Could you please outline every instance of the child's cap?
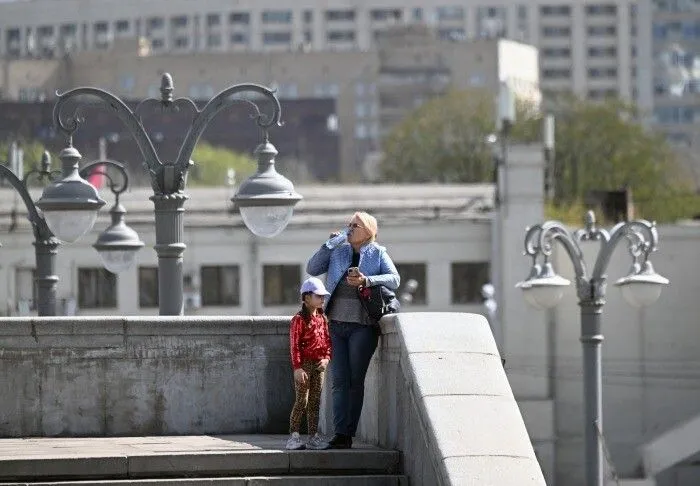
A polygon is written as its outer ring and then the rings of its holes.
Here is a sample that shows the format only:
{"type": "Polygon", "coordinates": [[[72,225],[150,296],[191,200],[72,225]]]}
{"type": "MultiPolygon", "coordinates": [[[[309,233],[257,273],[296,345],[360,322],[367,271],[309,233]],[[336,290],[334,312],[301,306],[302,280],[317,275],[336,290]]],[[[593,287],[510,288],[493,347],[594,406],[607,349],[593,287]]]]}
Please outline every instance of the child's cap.
{"type": "Polygon", "coordinates": [[[303,294],[309,292],[313,293],[320,296],[329,296],[330,294],[326,289],[324,285],[321,280],[315,277],[309,277],[303,282],[301,286],[300,293],[303,294]]]}

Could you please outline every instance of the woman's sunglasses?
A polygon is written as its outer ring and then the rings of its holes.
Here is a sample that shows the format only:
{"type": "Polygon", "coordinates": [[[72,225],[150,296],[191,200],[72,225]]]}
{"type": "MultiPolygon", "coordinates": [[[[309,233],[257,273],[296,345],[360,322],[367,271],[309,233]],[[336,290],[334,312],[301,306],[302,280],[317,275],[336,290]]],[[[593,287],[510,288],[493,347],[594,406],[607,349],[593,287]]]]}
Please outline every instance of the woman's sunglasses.
{"type": "Polygon", "coordinates": [[[350,223],[346,226],[348,226],[348,228],[352,228],[354,229],[358,228],[362,228],[364,227],[357,223],[350,223]]]}

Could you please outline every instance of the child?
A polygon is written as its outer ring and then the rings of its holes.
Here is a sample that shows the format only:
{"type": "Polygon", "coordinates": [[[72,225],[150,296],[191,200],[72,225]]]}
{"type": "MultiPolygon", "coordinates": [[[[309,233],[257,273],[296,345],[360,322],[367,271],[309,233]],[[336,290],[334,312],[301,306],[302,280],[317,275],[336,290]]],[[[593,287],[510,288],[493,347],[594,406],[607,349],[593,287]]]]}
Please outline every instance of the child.
{"type": "Polygon", "coordinates": [[[323,311],[325,297],[329,295],[324,285],[318,278],[310,277],[303,282],[300,290],[302,301],[301,310],[293,317],[290,327],[290,352],[294,375],[296,399],[290,417],[290,437],[287,442],[286,449],[295,450],[306,448],[316,450],[328,449],[329,445],[317,432],[321,394],[325,372],[331,356],[331,344],[327,319],[323,311]],[[301,440],[299,432],[302,415],[306,411],[309,440],[305,445],[301,440]]]}

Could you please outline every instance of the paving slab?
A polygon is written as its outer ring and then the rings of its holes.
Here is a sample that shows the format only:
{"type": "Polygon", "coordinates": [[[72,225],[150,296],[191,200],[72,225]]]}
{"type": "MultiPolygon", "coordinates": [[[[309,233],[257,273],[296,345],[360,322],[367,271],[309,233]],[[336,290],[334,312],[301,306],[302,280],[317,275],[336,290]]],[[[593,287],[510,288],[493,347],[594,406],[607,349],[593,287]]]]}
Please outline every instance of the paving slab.
{"type": "Polygon", "coordinates": [[[360,443],[353,444],[353,449],[320,451],[288,451],[284,449],[287,435],[250,435],[139,437],[54,438],[0,439],[0,481],[123,479],[132,479],[219,476],[281,476],[311,471],[316,473],[348,471],[381,474],[395,471],[399,462],[399,453],[360,443]]]}

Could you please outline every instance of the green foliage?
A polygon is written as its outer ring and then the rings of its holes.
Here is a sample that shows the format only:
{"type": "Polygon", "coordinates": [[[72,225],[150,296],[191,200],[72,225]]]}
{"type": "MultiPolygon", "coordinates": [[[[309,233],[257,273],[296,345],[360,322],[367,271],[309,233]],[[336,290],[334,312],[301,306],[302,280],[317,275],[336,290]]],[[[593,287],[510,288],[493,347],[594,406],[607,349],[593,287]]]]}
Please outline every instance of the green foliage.
{"type": "Polygon", "coordinates": [[[610,99],[603,103],[593,103],[569,98],[558,108],[556,116],[555,181],[556,195],[555,200],[558,204],[571,205],[582,199],[588,190],[612,190],[631,189],[636,216],[659,220],[672,220],[683,216],[692,205],[692,186],[687,181],[673,151],[660,135],[649,132],[635,120],[637,116],[635,107],[622,101],[610,99]]]}
{"type": "MultiPolygon", "coordinates": [[[[565,214],[579,207],[587,192],[593,190],[631,190],[637,217],[665,221],[692,216],[700,212],[700,201],[671,148],[660,136],[650,132],[637,122],[637,113],[634,106],[619,100],[608,100],[604,103],[589,102],[566,96],[556,101],[554,112],[556,119],[555,154],[555,203],[550,209],[560,206],[559,211],[565,214]]],[[[493,176],[493,152],[486,139],[494,130],[495,98],[485,90],[471,90],[453,91],[422,105],[392,129],[384,141],[384,157],[381,170],[384,179],[393,182],[489,182],[493,176]]],[[[515,123],[509,135],[512,142],[536,142],[542,139],[542,114],[519,102],[515,123]]]]}
{"type": "Polygon", "coordinates": [[[190,170],[188,178],[188,185],[199,186],[220,186],[225,185],[228,169],[235,169],[236,184],[239,184],[256,171],[256,164],[253,158],[245,154],[237,153],[226,148],[216,147],[204,142],[199,142],[194,151],[192,158],[195,164],[190,170]]]}
{"type": "MultiPolygon", "coordinates": [[[[31,140],[29,141],[23,141],[18,141],[18,145],[24,152],[24,172],[25,174],[30,171],[34,166],[38,167],[40,163],[43,153],[47,149],[40,142],[31,140]]],[[[10,166],[9,157],[9,148],[12,141],[0,141],[0,162],[4,165],[10,166]]],[[[56,154],[51,154],[53,163],[52,166],[55,169],[59,169],[60,165],[56,154]]]]}

